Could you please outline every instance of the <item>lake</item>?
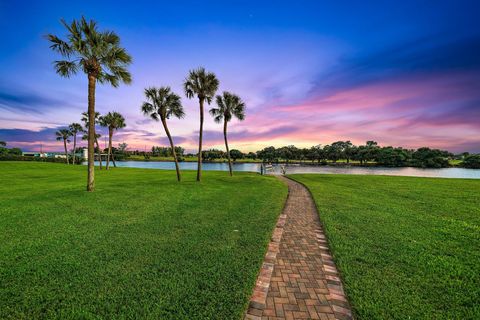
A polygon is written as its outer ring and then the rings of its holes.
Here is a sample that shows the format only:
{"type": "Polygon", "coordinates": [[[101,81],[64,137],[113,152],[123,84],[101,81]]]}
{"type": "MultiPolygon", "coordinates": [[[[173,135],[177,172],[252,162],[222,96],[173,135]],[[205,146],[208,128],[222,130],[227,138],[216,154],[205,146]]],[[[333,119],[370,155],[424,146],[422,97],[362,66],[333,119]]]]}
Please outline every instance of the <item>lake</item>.
{"type": "MultiPolygon", "coordinates": [[[[301,165],[291,165],[286,167],[286,174],[303,173],[342,174],[382,175],[407,176],[430,177],[455,178],[459,178],[480,179],[480,170],[473,169],[457,168],[427,169],[407,167],[398,168],[376,167],[338,166],[323,166],[301,165]]],[[[174,162],[121,161],[117,161],[117,167],[127,167],[175,170],[174,162]]],[[[235,171],[260,172],[260,163],[239,163],[232,166],[235,171]]],[[[204,163],[202,167],[205,170],[228,171],[228,163],[204,163]]],[[[180,166],[181,170],[196,170],[197,166],[197,162],[180,162],[180,166]]],[[[271,174],[281,174],[280,165],[274,165],[271,174]]]]}

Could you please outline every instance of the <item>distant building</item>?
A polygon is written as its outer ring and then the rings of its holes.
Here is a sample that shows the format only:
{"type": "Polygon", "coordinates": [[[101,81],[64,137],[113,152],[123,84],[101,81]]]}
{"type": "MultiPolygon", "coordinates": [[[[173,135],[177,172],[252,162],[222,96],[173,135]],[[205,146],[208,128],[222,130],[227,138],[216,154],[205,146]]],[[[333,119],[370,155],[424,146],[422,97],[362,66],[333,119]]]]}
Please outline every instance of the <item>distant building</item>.
{"type": "MultiPolygon", "coordinates": [[[[59,152],[22,152],[22,156],[27,157],[31,157],[50,158],[65,158],[65,153],[59,152]]],[[[88,159],[88,152],[87,148],[82,148],[81,152],[78,152],[74,155],[77,157],[82,158],[86,160],[88,159]]]]}

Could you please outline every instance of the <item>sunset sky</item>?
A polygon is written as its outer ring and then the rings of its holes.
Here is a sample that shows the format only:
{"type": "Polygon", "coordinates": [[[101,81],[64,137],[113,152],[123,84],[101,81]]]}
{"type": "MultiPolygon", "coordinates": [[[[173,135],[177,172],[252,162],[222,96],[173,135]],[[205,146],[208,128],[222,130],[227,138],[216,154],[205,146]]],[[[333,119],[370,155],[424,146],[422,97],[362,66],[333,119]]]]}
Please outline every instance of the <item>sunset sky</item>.
{"type": "MultiPolygon", "coordinates": [[[[39,1],[35,4],[0,1],[0,14],[0,140],[29,151],[62,150],[63,145],[55,141],[54,132],[72,122],[80,122],[80,114],[87,109],[87,79],[83,73],[67,80],[55,74],[51,62],[60,58],[52,52],[43,36],[49,32],[64,37],[65,31],[59,20],[85,17],[98,21],[100,29],[114,30],[121,38],[122,44],[134,58],[131,68],[133,83],[115,88],[98,85],[96,110],[102,113],[115,110],[125,115],[127,127],[116,134],[114,145],[125,141],[131,149],[150,149],[152,145],[166,145],[167,141],[161,125],[143,116],[140,111],[144,87],[169,85],[182,97],[187,116],[182,120],[170,120],[175,142],[192,152],[196,147],[199,123],[198,101],[185,98],[182,83],[189,70],[201,66],[215,73],[221,82],[219,92],[226,90],[239,94],[247,104],[246,121],[232,121],[230,128],[230,147],[250,152],[268,146],[294,145],[301,147],[330,143],[337,140],[350,140],[355,144],[362,144],[367,140],[377,140],[379,144],[414,148],[425,146],[447,149],[453,152],[480,152],[480,1],[156,1],[146,5],[140,1],[57,1],[39,1]]],[[[205,126],[205,147],[223,148],[222,128],[207,115],[205,126]]]]}

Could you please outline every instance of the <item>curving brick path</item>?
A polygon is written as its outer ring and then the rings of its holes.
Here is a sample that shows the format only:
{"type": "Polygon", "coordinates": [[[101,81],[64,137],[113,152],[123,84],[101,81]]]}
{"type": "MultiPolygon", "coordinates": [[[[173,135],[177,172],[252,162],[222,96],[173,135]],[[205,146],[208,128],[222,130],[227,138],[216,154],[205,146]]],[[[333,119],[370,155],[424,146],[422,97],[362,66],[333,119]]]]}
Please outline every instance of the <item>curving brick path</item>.
{"type": "Polygon", "coordinates": [[[339,275],[329,251],[327,241],[323,232],[315,204],[308,190],[299,183],[284,177],[278,178],[288,184],[289,192],[288,198],[283,212],[280,216],[275,229],[245,316],[245,320],[309,319],[352,319],[352,313],[345,295],[339,275]]]}

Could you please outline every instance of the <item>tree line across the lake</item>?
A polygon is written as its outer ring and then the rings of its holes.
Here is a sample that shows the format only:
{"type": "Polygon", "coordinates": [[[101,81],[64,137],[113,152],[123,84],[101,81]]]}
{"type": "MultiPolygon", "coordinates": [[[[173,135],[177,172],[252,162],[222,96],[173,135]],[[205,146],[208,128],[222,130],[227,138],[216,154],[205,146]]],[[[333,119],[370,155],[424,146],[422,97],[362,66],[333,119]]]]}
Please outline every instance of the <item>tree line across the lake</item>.
{"type": "MultiPolygon", "coordinates": [[[[480,168],[480,154],[470,154],[466,152],[459,154],[454,154],[448,151],[424,147],[416,149],[408,149],[400,147],[380,146],[374,141],[368,141],[363,145],[357,146],[348,141],[337,141],[325,146],[318,145],[307,148],[299,148],[293,145],[285,146],[278,148],[271,146],[258,151],[245,153],[236,149],[230,150],[230,157],[234,162],[238,160],[251,161],[260,161],[270,163],[286,162],[308,163],[325,165],[331,163],[349,164],[353,162],[357,165],[377,165],[395,167],[409,166],[427,168],[440,168],[449,167],[451,161],[455,161],[461,166],[468,168],[480,168]]],[[[153,157],[172,157],[171,148],[154,146],[150,152],[136,150],[122,152],[122,156],[127,157],[134,155],[143,156],[147,161],[153,157]]],[[[202,150],[202,158],[206,161],[217,161],[228,158],[226,152],[216,149],[202,150]]],[[[177,153],[182,161],[186,157],[196,157],[198,154],[186,153],[183,148],[178,147],[177,153]]]]}

